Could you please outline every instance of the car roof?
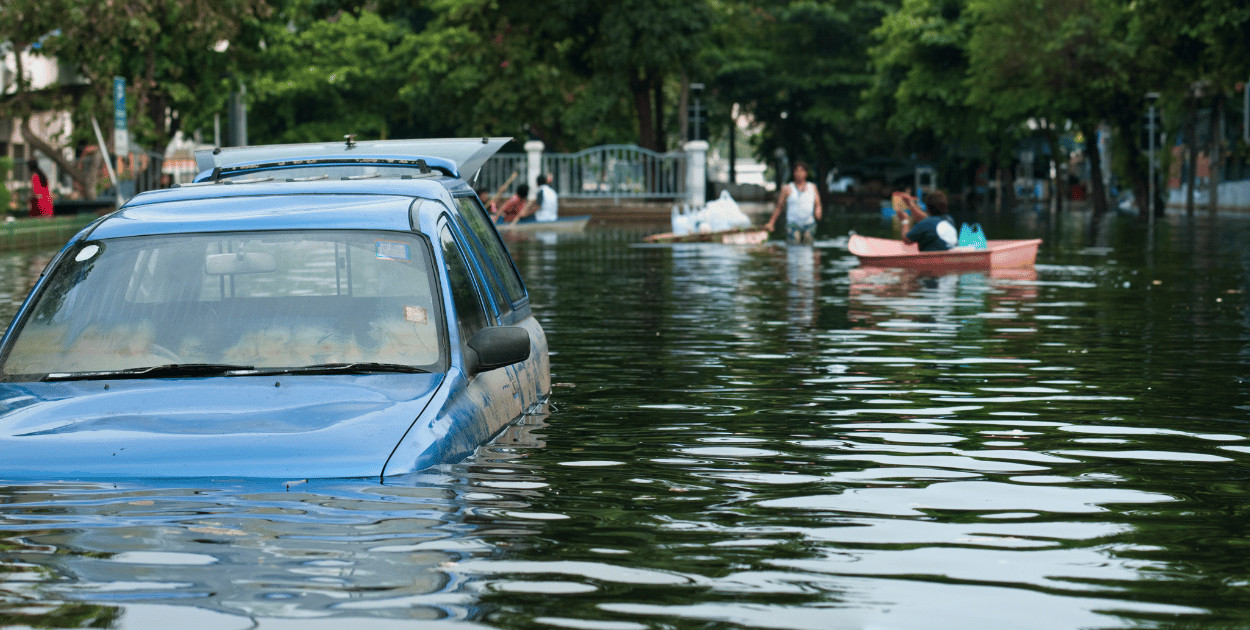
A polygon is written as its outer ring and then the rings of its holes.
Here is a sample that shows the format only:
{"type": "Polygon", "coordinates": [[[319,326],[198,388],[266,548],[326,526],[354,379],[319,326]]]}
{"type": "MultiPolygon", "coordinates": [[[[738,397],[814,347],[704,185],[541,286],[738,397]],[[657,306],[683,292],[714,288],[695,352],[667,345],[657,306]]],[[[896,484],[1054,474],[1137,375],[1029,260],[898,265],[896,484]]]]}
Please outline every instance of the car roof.
{"type": "Polygon", "coordinates": [[[90,232],[90,238],[108,238],[161,234],[289,229],[370,229],[412,231],[415,225],[427,224],[423,218],[411,216],[415,199],[440,200],[441,204],[421,204],[418,213],[436,213],[453,205],[452,194],[472,194],[471,190],[462,180],[445,177],[430,178],[346,180],[226,182],[187,186],[141,193],[120,209],[100,220],[90,232]]]}
{"type": "Polygon", "coordinates": [[[427,140],[357,141],[348,135],[345,142],[250,146],[197,151],[197,165],[203,170],[194,182],[169,189],[143,192],[81,234],[80,238],[110,238],[139,235],[285,229],[377,229],[409,231],[431,222],[443,207],[455,208],[451,196],[473,194],[464,178],[473,178],[483,163],[511,139],[507,138],[450,138],[427,140]],[[354,164],[382,168],[368,175],[330,177],[335,168],[354,164]],[[414,199],[442,200],[444,204],[418,204],[414,215],[414,199]]]}

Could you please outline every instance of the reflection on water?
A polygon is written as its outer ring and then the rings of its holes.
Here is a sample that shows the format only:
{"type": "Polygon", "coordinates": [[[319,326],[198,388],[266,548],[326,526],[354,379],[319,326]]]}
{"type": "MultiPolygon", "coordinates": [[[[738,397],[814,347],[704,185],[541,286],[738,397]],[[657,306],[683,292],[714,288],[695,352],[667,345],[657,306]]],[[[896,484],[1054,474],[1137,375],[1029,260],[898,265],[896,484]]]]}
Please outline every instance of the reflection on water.
{"type": "Polygon", "coordinates": [[[1250,257],[1242,248],[1250,223],[1231,219],[1212,237],[1204,226],[1163,225],[1158,265],[1144,257],[1132,228],[1105,227],[1092,245],[1080,227],[1025,215],[1016,225],[983,221],[989,231],[1051,229],[1035,270],[939,275],[859,267],[840,236],[805,246],[640,245],[637,235],[599,232],[510,243],[551,341],[554,393],[549,417],[529,419],[466,462],[380,484],[350,480],[272,483],[244,480],[122,485],[61,482],[0,489],[0,619],[11,625],[153,627],[175,619],[194,627],[397,625],[416,620],[505,628],[761,627],[766,628],[1154,627],[1189,624],[1250,624],[1245,541],[1250,408],[1246,361],[1250,323],[1245,296],[1250,257]]]}
{"type": "Polygon", "coordinates": [[[542,418],[532,417],[508,429],[470,463],[388,480],[385,486],[364,480],[296,480],[283,483],[261,480],[188,481],[161,485],[65,482],[28,486],[7,486],[0,491],[4,586],[0,618],[13,622],[57,620],[57,625],[84,625],[91,620],[109,623],[184,619],[183,605],[195,605],[194,628],[252,628],[251,618],[288,618],[312,621],[364,615],[383,618],[436,620],[468,618],[475,604],[456,563],[491,549],[484,535],[530,536],[528,497],[547,484],[528,472],[523,459],[543,442],[534,432],[543,426],[542,418]]]}

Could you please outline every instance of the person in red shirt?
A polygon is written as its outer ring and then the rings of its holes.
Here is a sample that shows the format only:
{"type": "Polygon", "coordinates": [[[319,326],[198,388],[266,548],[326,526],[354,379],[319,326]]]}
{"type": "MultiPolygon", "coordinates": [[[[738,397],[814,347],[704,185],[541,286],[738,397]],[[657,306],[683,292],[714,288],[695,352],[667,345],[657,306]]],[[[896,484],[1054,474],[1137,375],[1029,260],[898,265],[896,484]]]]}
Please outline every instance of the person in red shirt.
{"type": "Polygon", "coordinates": [[[38,165],[37,159],[29,159],[28,166],[32,180],[31,196],[29,202],[29,217],[53,217],[53,205],[47,177],[38,165]]]}
{"type": "Polygon", "coordinates": [[[528,203],[527,199],[529,188],[527,184],[519,184],[515,194],[505,202],[499,210],[499,215],[496,221],[498,223],[515,223],[523,216],[528,203]]]}

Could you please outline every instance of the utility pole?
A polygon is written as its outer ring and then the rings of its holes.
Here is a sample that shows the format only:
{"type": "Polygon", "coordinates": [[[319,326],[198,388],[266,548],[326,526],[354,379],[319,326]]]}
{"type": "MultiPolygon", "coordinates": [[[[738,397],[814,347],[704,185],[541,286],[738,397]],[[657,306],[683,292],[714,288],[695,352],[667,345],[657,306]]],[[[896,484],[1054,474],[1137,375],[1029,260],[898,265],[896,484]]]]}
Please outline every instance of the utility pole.
{"type": "Polygon", "coordinates": [[[227,140],[228,146],[239,147],[248,145],[247,132],[247,115],[244,101],[245,87],[240,81],[238,91],[231,92],[229,96],[227,126],[227,140]]]}
{"type": "Polygon", "coordinates": [[[730,113],[729,140],[729,184],[737,184],[736,173],[736,143],[737,115],[738,107],[736,103],[731,107],[730,113]]]}

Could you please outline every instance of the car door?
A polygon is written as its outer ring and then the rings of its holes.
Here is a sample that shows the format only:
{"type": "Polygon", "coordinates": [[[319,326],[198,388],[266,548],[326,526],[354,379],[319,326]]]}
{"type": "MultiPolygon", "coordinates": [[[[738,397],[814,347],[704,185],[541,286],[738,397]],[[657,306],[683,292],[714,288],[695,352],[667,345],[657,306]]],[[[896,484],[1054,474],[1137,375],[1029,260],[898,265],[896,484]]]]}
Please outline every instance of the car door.
{"type": "Polygon", "coordinates": [[[534,317],[529,302],[529,296],[509,253],[491,224],[488,216],[475,195],[456,197],[457,210],[456,223],[473,258],[480,283],[497,316],[497,324],[525,327],[530,333],[532,353],[529,361],[504,368],[514,377],[525,408],[536,406],[544,400],[550,391],[550,376],[546,337],[542,327],[534,317]]]}
{"type": "Polygon", "coordinates": [[[468,372],[465,358],[471,351],[467,343],[474,334],[485,327],[497,324],[496,316],[483,298],[488,293],[461,235],[450,220],[443,220],[439,228],[439,243],[454,308],[448,323],[457,345],[462,375],[453,386],[457,388],[453,395],[459,399],[452,403],[456,415],[478,418],[474,432],[488,431],[485,435],[476,435],[478,442],[483,441],[524,413],[525,407],[513,366],[472,373],[468,372]]]}

